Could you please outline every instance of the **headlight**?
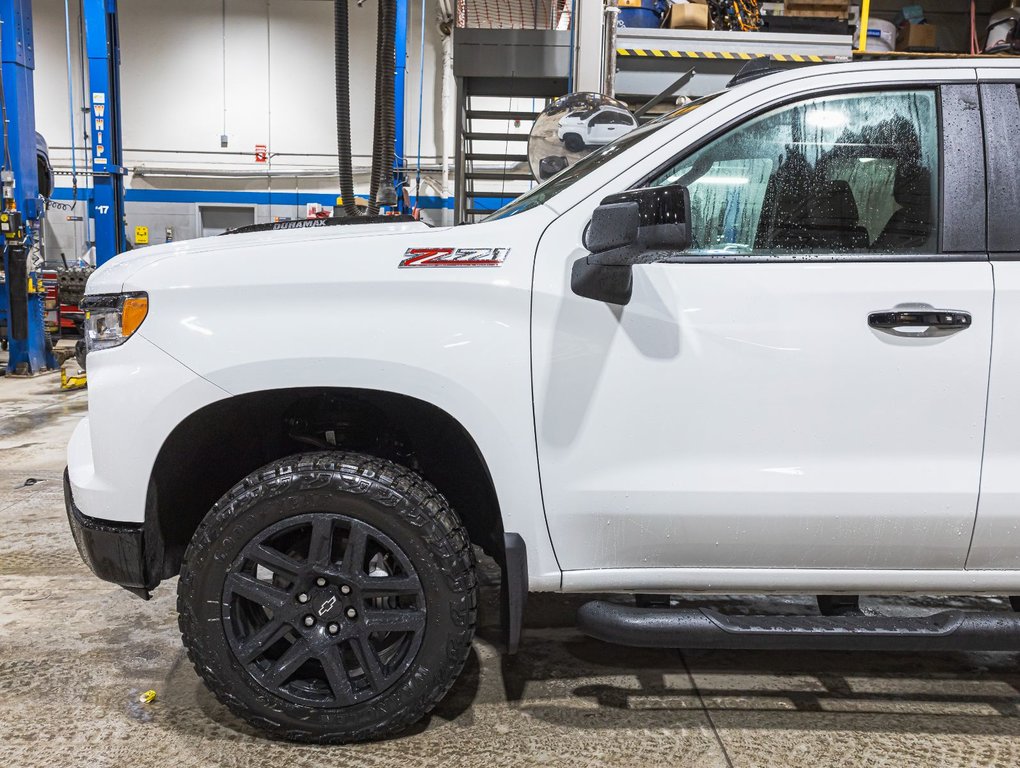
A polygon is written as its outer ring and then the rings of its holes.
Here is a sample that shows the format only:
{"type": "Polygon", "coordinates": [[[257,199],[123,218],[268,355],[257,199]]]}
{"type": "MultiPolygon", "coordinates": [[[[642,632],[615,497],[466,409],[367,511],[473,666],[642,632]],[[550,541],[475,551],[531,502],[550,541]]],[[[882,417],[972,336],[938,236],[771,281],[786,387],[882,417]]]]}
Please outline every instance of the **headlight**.
{"type": "Polygon", "coordinates": [[[87,296],[82,300],[81,307],[85,312],[84,334],[87,352],[114,347],[123,343],[132,336],[145,319],[148,307],[148,298],[146,293],[131,293],[129,294],[111,294],[87,296]]]}

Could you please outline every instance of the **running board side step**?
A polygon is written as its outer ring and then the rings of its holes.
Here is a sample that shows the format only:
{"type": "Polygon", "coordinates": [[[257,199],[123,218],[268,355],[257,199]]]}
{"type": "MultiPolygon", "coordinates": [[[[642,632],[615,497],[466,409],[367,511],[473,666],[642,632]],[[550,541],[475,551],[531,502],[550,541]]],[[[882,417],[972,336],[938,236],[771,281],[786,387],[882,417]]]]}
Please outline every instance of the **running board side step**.
{"type": "Polygon", "coordinates": [[[585,634],[603,641],[620,645],[659,648],[843,650],[888,651],[1020,651],[1020,614],[950,610],[924,617],[834,616],[726,615],[710,609],[643,608],[600,601],[582,604],[577,613],[578,628],[585,634]]]}

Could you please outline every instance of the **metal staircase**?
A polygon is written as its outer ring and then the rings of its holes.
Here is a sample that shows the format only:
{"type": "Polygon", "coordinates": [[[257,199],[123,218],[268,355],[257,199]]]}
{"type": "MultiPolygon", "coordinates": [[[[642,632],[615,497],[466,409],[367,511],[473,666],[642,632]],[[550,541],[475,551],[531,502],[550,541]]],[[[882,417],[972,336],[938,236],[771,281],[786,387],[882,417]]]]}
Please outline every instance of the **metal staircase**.
{"type": "MultiPolygon", "coordinates": [[[[539,112],[513,109],[493,109],[492,104],[496,99],[489,95],[473,94],[465,97],[460,123],[463,127],[460,132],[456,206],[458,222],[471,222],[490,213],[531,188],[535,183],[529,167],[527,153],[529,133],[539,112]]],[[[538,110],[544,105],[544,99],[535,99],[538,110]]]]}
{"type": "Polygon", "coordinates": [[[454,73],[457,83],[457,106],[455,222],[468,223],[487,215],[535,185],[527,159],[528,137],[535,120],[549,99],[566,94],[570,61],[569,3],[564,0],[459,0],[457,26],[454,31],[454,73]]]}

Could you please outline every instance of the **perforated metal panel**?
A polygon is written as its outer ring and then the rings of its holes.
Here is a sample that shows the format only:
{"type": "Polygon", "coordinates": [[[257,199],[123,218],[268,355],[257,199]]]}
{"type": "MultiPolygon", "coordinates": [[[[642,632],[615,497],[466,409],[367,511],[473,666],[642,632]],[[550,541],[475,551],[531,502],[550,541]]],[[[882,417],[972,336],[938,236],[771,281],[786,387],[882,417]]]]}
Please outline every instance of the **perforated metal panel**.
{"type": "Polygon", "coordinates": [[[570,29],[571,7],[570,0],[457,0],[457,26],[463,28],[512,29],[570,29]]]}

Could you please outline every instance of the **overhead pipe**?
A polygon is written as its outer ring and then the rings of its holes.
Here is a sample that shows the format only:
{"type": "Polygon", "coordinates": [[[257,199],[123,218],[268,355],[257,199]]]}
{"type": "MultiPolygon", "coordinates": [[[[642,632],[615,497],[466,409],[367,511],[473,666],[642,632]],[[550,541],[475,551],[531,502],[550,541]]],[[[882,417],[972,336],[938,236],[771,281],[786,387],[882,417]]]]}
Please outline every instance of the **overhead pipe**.
{"type": "Polygon", "coordinates": [[[604,54],[602,86],[602,93],[615,98],[616,84],[617,52],[617,32],[620,9],[613,1],[605,7],[604,12],[605,17],[603,26],[604,54]]]}
{"type": "Polygon", "coordinates": [[[439,29],[442,36],[442,78],[441,101],[442,143],[442,188],[441,193],[445,199],[453,196],[450,177],[452,158],[455,152],[456,117],[455,98],[456,87],[453,66],[453,31],[454,17],[449,5],[449,0],[441,0],[439,15],[439,29]]]}
{"type": "MultiPolygon", "coordinates": [[[[75,142],[75,118],[72,62],[71,57],[71,41],[69,0],[65,0],[65,35],[69,117],[71,150],[70,155],[72,171],[72,202],[77,201],[78,191],[77,164],[75,142]]],[[[75,238],[77,242],[77,227],[75,227],[75,238]]]]}

